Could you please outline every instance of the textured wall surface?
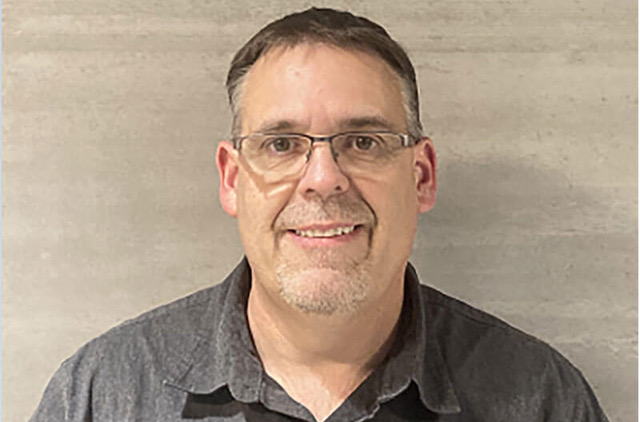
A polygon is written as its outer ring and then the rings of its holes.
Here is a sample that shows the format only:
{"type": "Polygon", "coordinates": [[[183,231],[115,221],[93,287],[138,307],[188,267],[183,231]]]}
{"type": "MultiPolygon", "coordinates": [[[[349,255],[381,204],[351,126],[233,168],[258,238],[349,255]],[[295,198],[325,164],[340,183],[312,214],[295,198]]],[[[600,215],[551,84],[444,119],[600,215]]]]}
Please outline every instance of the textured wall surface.
{"type": "MultiPolygon", "coordinates": [[[[88,340],[127,318],[221,280],[242,255],[234,221],[223,213],[217,199],[217,175],[213,159],[217,141],[227,136],[230,122],[222,83],[232,55],[256,29],[281,14],[313,5],[310,1],[186,0],[4,0],[3,5],[3,356],[3,421],[23,421],[33,411],[48,380],[61,361],[88,340]]],[[[381,22],[408,50],[418,70],[424,127],[435,141],[439,156],[439,197],[435,210],[423,216],[412,258],[424,281],[503,318],[552,344],[583,370],[612,421],[637,421],[637,2],[630,0],[540,0],[400,1],[372,0],[343,2],[319,1],[314,4],[346,8],[381,22]]]]}

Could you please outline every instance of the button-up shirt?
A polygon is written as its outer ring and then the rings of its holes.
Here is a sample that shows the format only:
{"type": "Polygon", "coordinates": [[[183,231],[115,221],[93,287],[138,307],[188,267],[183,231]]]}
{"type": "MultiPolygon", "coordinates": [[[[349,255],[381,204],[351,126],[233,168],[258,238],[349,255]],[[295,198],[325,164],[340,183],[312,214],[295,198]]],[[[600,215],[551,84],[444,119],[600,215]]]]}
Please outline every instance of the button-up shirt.
{"type": "MultiPolygon", "coordinates": [[[[282,387],[265,372],[253,344],[246,317],[246,306],[251,283],[251,270],[245,258],[223,283],[149,312],[114,328],[86,345],[63,363],[50,382],[32,421],[61,421],[78,422],[101,421],[177,421],[198,420],[214,422],[231,421],[315,421],[313,415],[301,404],[292,399],[282,387]]],[[[551,347],[495,318],[420,283],[414,268],[409,264],[406,270],[403,308],[395,341],[386,359],[328,418],[327,422],[385,421],[504,422],[591,422],[607,420],[590,388],[578,370],[551,347]]]]}

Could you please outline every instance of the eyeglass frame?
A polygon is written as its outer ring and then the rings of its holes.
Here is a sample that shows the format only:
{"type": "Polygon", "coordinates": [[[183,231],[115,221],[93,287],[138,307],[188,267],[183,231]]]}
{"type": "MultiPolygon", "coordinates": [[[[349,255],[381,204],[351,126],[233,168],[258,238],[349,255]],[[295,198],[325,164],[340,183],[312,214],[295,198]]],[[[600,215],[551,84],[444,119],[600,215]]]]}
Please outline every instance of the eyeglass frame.
{"type": "Polygon", "coordinates": [[[309,151],[306,156],[306,162],[308,162],[313,151],[314,142],[327,142],[331,150],[332,156],[336,161],[337,155],[333,145],[333,140],[337,137],[344,135],[354,134],[373,135],[382,135],[386,134],[399,136],[402,140],[401,148],[413,147],[419,143],[419,141],[410,135],[402,133],[390,131],[349,131],[347,132],[341,132],[328,136],[314,136],[306,134],[293,132],[281,133],[261,133],[259,132],[232,138],[232,142],[234,147],[237,151],[241,151],[241,147],[242,141],[252,136],[258,135],[271,136],[301,136],[311,141],[309,151]]]}

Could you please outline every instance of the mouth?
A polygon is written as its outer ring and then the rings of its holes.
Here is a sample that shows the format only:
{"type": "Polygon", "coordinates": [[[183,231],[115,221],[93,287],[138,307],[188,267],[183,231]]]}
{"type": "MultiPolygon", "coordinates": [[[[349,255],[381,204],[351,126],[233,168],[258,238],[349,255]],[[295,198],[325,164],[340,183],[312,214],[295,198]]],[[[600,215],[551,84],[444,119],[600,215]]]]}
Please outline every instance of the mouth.
{"type": "Polygon", "coordinates": [[[353,224],[349,225],[345,224],[334,225],[314,226],[301,227],[287,230],[287,232],[296,242],[302,246],[311,247],[339,245],[352,240],[362,231],[363,224],[353,224]]]}
{"type": "Polygon", "coordinates": [[[342,226],[334,227],[326,229],[320,229],[316,228],[312,229],[296,229],[290,230],[298,236],[308,238],[328,238],[340,236],[347,235],[351,233],[356,230],[359,225],[352,225],[350,226],[342,226]]]}

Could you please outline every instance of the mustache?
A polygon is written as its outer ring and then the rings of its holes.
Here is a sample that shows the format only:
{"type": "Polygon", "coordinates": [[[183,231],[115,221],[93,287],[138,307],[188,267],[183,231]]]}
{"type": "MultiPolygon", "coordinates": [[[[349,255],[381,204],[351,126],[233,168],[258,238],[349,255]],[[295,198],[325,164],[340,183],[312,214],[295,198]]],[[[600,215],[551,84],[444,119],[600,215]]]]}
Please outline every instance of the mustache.
{"type": "Polygon", "coordinates": [[[274,229],[284,230],[298,226],[303,226],[307,224],[340,221],[352,222],[360,224],[372,223],[375,226],[376,219],[372,209],[363,199],[345,195],[336,195],[324,200],[317,198],[307,201],[301,202],[297,202],[287,205],[280,213],[274,222],[274,229]]]}

